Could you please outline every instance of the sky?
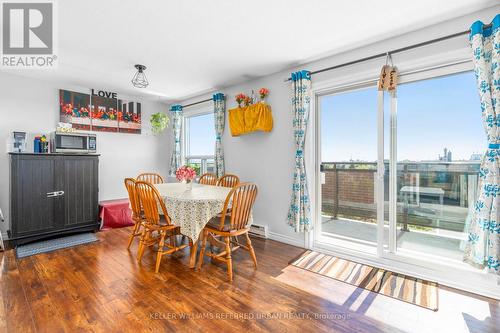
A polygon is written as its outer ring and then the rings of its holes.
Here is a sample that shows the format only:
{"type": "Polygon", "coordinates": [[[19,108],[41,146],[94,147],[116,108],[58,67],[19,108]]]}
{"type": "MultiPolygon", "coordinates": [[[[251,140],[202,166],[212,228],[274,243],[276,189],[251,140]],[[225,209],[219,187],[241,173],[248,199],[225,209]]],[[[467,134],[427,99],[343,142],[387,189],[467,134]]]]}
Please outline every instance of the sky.
{"type": "MultiPolygon", "coordinates": [[[[473,71],[454,75],[398,85],[397,154],[398,160],[420,161],[425,160],[437,160],[445,147],[452,151],[453,160],[468,160],[473,152],[484,152],[486,145],[486,137],[482,126],[480,105],[473,71]]],[[[334,162],[354,160],[376,161],[377,155],[377,91],[374,87],[366,89],[321,97],[321,153],[323,162],[334,162]]],[[[389,159],[389,98],[386,94],[385,121],[385,157],[389,159]]]]}
{"type": "Polygon", "coordinates": [[[199,116],[191,117],[187,118],[189,122],[189,139],[190,155],[214,155],[215,143],[215,138],[214,117],[213,113],[210,113],[199,116]]]}

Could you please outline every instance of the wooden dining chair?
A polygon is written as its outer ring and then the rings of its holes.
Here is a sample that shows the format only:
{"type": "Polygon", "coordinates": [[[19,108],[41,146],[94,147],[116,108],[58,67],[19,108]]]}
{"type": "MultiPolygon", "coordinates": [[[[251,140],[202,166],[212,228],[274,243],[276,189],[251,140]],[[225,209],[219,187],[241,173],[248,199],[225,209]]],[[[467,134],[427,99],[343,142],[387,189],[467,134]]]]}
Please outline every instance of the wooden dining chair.
{"type": "Polygon", "coordinates": [[[254,264],[257,269],[257,259],[248,234],[249,229],[248,222],[258,191],[256,185],[251,183],[241,183],[232,189],[227,196],[221,216],[213,219],[204,227],[202,238],[202,246],[200,252],[198,264],[198,271],[202,267],[207,241],[212,245],[210,252],[205,254],[208,256],[219,261],[225,262],[227,265],[229,281],[233,280],[232,267],[232,252],[240,247],[245,249],[249,252],[254,264]],[[240,235],[245,235],[246,239],[246,244],[240,244],[236,237],[240,235]],[[213,246],[221,248],[225,248],[225,250],[219,253],[212,252],[213,246]],[[230,205],[232,207],[230,216],[227,212],[230,205]],[[220,239],[224,239],[223,243],[220,239]],[[235,247],[231,247],[232,243],[235,247]]]}
{"type": "Polygon", "coordinates": [[[162,176],[156,173],[143,173],[139,175],[138,175],[136,179],[137,181],[141,181],[148,182],[152,184],[159,184],[164,183],[164,180],[162,176]]]}
{"type": "MultiPolygon", "coordinates": [[[[163,255],[170,254],[183,249],[188,246],[187,243],[177,246],[175,240],[175,236],[180,234],[180,228],[172,224],[164,202],[157,189],[150,183],[142,181],[136,181],[136,191],[142,207],[144,215],[144,219],[141,224],[142,226],[142,232],[140,240],[137,261],[141,261],[145,248],[158,244],[158,248],[155,271],[158,272],[163,255]],[[163,215],[160,219],[160,213],[159,206],[163,215]],[[171,242],[164,242],[167,237],[171,242]],[[153,236],[153,233],[157,233],[159,236],[153,236]]],[[[193,251],[193,242],[189,238],[189,245],[193,251]]]]}
{"type": "Polygon", "coordinates": [[[235,175],[230,174],[226,174],[226,175],[220,177],[217,181],[217,186],[228,187],[232,188],[236,186],[240,183],[239,177],[235,175]]]}
{"type": "Polygon", "coordinates": [[[205,173],[200,177],[198,182],[199,184],[212,185],[216,185],[218,180],[216,175],[212,173],[205,173]]]}
{"type": "Polygon", "coordinates": [[[135,185],[136,187],[136,180],[133,178],[125,178],[124,182],[128,193],[130,203],[130,207],[132,211],[132,219],[135,224],[132,232],[129,238],[127,249],[130,249],[132,243],[135,237],[142,235],[140,231],[141,226],[141,222],[144,220],[141,206],[139,202],[139,199],[137,195],[135,185]]]}

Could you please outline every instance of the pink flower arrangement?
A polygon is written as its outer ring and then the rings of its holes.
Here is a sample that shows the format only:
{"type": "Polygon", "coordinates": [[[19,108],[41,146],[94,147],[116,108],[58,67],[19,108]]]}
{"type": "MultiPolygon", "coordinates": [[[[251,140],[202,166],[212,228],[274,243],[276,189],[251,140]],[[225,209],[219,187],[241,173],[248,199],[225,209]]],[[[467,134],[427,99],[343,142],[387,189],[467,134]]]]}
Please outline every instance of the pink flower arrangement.
{"type": "Polygon", "coordinates": [[[191,182],[196,176],[196,171],[192,168],[188,166],[184,165],[185,166],[182,166],[176,170],[176,178],[178,181],[182,181],[191,182]]]}
{"type": "Polygon", "coordinates": [[[239,94],[235,96],[235,99],[240,107],[241,107],[241,106],[244,101],[248,99],[248,96],[242,93],[239,93],[239,94]]]}
{"type": "Polygon", "coordinates": [[[259,91],[260,98],[263,99],[269,94],[269,90],[266,88],[261,88],[259,91]]]}

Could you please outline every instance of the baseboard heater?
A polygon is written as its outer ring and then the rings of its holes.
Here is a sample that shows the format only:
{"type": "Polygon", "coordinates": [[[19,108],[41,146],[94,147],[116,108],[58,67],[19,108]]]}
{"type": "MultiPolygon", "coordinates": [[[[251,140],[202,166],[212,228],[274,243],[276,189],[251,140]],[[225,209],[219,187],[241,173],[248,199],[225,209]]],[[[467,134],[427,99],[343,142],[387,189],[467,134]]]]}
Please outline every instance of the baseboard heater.
{"type": "Polygon", "coordinates": [[[266,226],[256,224],[252,224],[250,228],[249,233],[252,237],[253,236],[261,238],[268,238],[268,227],[266,226]]]}

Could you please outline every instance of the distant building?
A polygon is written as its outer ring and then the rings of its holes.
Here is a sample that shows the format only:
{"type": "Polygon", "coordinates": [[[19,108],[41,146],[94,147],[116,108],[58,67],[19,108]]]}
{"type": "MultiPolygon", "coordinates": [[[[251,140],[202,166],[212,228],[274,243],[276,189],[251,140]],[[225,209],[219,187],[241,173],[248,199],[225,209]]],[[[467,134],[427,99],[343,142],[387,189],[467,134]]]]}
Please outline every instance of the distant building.
{"type": "Polygon", "coordinates": [[[471,156],[469,160],[472,161],[481,161],[482,159],[482,154],[478,153],[474,153],[472,154],[471,155],[471,156]]]}
{"type": "Polygon", "coordinates": [[[445,153],[441,156],[440,154],[438,157],[439,161],[447,162],[451,162],[452,160],[452,152],[446,148],[444,148],[443,152],[445,153]]]}

